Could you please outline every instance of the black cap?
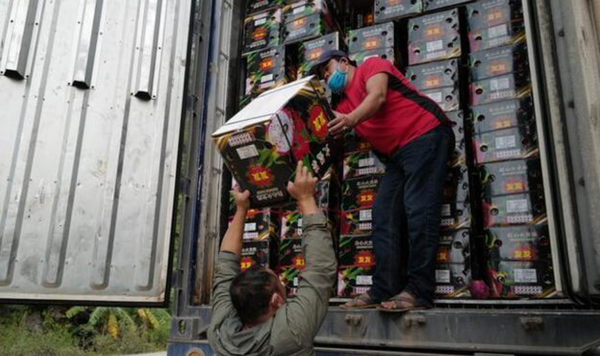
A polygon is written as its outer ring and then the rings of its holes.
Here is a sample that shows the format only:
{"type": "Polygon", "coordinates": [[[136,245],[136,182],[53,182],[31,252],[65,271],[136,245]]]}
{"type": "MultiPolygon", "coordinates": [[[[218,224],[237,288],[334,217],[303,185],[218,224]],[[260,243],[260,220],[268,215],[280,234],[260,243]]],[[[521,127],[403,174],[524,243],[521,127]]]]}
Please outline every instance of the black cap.
{"type": "Polygon", "coordinates": [[[317,72],[318,68],[324,64],[328,63],[331,59],[336,58],[347,58],[349,59],[348,55],[343,51],[339,50],[330,50],[323,52],[319,57],[317,61],[313,63],[313,66],[311,67],[310,74],[318,74],[317,72]]]}

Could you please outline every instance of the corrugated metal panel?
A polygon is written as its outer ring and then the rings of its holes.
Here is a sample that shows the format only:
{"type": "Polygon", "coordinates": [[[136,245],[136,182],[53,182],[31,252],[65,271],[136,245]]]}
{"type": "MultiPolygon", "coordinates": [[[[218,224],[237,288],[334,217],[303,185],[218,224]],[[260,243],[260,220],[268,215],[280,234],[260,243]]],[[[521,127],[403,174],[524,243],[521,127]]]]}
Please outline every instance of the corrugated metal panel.
{"type": "Polygon", "coordinates": [[[165,296],[169,240],[175,190],[175,181],[190,13],[190,1],[165,0],[111,1],[95,0],[0,0],[0,194],[0,299],[26,299],[125,302],[161,302],[165,296]]]}

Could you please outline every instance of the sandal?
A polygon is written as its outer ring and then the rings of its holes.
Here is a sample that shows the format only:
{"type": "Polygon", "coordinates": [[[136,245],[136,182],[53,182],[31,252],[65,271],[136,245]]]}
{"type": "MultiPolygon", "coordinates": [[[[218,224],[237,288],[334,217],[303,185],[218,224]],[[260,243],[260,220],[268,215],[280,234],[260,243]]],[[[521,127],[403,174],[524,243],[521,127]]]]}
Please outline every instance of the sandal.
{"type": "Polygon", "coordinates": [[[376,307],[379,303],[367,292],[360,295],[340,306],[341,308],[348,309],[363,309],[376,307]]]}
{"type": "Polygon", "coordinates": [[[393,308],[386,308],[381,304],[376,309],[383,312],[394,313],[403,313],[414,310],[418,310],[427,309],[423,306],[419,305],[416,299],[413,295],[408,292],[403,292],[388,300],[388,302],[393,302],[394,304],[393,308]]]}

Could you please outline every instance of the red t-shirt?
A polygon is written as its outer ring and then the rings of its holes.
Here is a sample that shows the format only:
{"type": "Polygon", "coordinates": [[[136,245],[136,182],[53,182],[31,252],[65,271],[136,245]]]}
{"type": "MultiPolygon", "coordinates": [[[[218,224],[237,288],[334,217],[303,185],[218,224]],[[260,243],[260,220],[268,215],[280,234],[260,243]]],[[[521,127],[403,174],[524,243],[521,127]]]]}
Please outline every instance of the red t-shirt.
{"type": "Polygon", "coordinates": [[[373,57],[368,59],[361,65],[356,68],[352,81],[346,89],[343,97],[336,108],[337,112],[348,114],[357,108],[367,96],[366,82],[376,74],[383,73],[388,74],[388,89],[385,103],[375,115],[357,125],[355,129],[359,136],[370,143],[376,150],[384,154],[390,154],[438,126],[443,122],[449,122],[443,110],[431,99],[417,91],[401,73],[387,60],[373,57]]]}

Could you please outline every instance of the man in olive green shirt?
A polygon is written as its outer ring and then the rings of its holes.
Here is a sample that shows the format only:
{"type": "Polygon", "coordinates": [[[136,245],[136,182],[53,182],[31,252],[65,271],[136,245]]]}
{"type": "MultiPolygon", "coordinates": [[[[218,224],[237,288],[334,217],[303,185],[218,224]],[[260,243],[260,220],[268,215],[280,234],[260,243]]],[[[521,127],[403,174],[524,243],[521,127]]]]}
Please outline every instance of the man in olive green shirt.
{"type": "Polygon", "coordinates": [[[298,291],[295,297],[287,301],[284,287],[275,273],[265,267],[255,266],[240,274],[240,258],[244,225],[246,213],[249,208],[249,192],[233,191],[237,207],[236,214],[222,241],[221,251],[217,265],[212,297],[212,319],[208,334],[209,343],[217,355],[225,356],[254,355],[314,355],[314,339],[325,317],[336,274],[336,262],[331,235],[325,217],[316,205],[314,197],[316,180],[299,161],[295,181],[288,184],[288,191],[297,201],[303,217],[302,249],[306,260],[306,266],[299,279],[298,291]]]}

